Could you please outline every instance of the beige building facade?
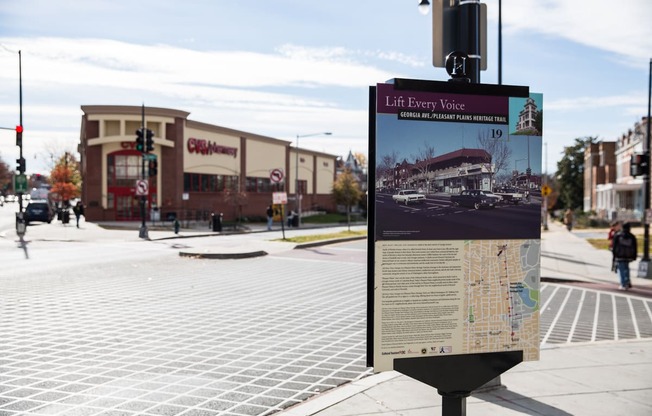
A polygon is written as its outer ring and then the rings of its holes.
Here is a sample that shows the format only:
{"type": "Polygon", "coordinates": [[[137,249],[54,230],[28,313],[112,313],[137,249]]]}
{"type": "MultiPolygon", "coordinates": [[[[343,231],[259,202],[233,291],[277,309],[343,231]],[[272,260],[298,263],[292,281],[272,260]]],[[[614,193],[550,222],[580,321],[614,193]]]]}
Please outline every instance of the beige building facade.
{"type": "Polygon", "coordinates": [[[209,221],[211,214],[221,213],[226,221],[242,217],[259,219],[265,216],[266,207],[272,203],[274,193],[285,193],[288,200],[287,209],[295,209],[295,193],[301,195],[301,207],[304,212],[312,209],[335,210],[335,205],[331,196],[332,185],[334,181],[337,156],[305,149],[295,149],[288,141],[187,119],[190,113],[173,109],[148,107],[144,109],[145,126],[153,132],[153,150],[145,155],[136,149],[136,132],[143,124],[143,108],[135,106],[100,106],[81,106],[83,112],[79,148],[83,181],[82,200],[86,206],[86,215],[89,220],[104,221],[119,221],[142,220],[141,199],[145,199],[145,215],[147,220],[168,220],[174,218],[185,220],[209,221]]]}

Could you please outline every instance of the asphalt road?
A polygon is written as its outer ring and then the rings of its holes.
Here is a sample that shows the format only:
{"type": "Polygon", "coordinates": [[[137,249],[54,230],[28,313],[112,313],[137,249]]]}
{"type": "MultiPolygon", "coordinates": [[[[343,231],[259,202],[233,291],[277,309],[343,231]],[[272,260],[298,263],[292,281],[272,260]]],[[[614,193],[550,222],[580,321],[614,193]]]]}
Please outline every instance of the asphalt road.
{"type": "Polygon", "coordinates": [[[384,240],[401,239],[429,240],[466,239],[494,239],[511,238],[518,239],[539,238],[541,206],[540,200],[533,198],[531,202],[516,205],[510,204],[500,204],[495,207],[476,210],[472,208],[453,206],[448,195],[428,195],[425,203],[408,205],[394,203],[390,194],[376,194],[377,237],[384,240]]]}

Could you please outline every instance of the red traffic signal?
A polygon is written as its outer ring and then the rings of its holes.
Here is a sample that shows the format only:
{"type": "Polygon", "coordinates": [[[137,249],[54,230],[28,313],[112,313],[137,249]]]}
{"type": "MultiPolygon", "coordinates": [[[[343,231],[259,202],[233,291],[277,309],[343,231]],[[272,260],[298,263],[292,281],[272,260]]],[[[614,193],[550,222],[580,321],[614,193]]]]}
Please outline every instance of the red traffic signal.
{"type": "Polygon", "coordinates": [[[16,131],[16,146],[22,147],[22,140],[23,126],[21,125],[17,125],[15,129],[16,131]]]}

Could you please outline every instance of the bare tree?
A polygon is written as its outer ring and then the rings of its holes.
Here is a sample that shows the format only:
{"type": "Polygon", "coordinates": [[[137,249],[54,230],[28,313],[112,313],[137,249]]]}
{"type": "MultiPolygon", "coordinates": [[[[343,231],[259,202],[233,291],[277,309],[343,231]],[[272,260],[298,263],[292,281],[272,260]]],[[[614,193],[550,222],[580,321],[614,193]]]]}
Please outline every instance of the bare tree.
{"type": "Polygon", "coordinates": [[[397,164],[398,160],[398,154],[395,150],[390,153],[385,155],[380,158],[380,163],[376,167],[376,180],[385,177],[389,177],[393,179],[393,172],[397,164]]]}
{"type": "Polygon", "coordinates": [[[415,162],[414,167],[418,170],[419,174],[426,182],[426,189],[429,190],[430,185],[430,181],[428,175],[432,161],[435,156],[435,148],[430,144],[426,141],[424,141],[423,146],[418,149],[418,153],[415,155],[411,155],[415,162]]]}
{"type": "Polygon", "coordinates": [[[512,149],[507,145],[506,138],[501,137],[497,138],[491,137],[489,131],[480,131],[478,137],[478,145],[488,153],[488,159],[484,163],[493,164],[493,168],[491,172],[491,182],[493,185],[494,176],[499,174],[502,170],[506,169],[512,154],[512,149]]]}

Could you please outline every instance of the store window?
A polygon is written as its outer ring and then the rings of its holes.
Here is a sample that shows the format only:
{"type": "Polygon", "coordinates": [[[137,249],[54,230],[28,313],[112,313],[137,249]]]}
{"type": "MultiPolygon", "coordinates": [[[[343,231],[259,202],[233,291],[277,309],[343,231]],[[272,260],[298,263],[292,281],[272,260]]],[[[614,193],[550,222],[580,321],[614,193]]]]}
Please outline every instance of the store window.
{"type": "Polygon", "coordinates": [[[142,165],[142,157],[138,155],[118,154],[110,154],[108,157],[107,169],[108,167],[107,178],[109,186],[133,186],[135,180],[141,179],[142,165]]]}
{"type": "Polygon", "coordinates": [[[246,191],[252,193],[267,193],[283,191],[284,189],[284,183],[273,183],[269,178],[251,177],[246,177],[246,191]]]}
{"type": "Polygon", "coordinates": [[[184,192],[222,192],[227,189],[236,189],[238,184],[239,176],[215,175],[184,173],[184,192]]]}

